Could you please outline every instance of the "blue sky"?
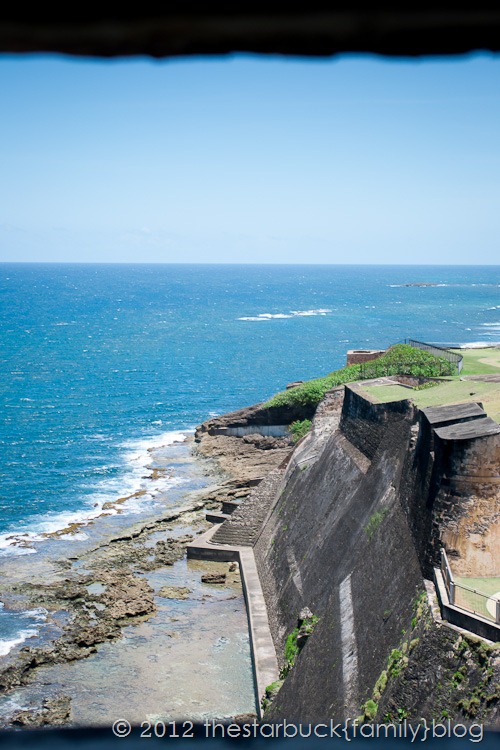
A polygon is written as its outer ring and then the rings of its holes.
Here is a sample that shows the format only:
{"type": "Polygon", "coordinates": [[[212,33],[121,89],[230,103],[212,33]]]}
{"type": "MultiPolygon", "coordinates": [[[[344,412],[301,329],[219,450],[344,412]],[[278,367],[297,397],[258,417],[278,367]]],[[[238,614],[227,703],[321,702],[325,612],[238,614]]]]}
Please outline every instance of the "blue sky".
{"type": "Polygon", "coordinates": [[[413,61],[347,56],[322,61],[244,56],[154,62],[146,59],[107,62],[50,57],[1,57],[0,62],[0,259],[6,261],[312,263],[498,263],[500,229],[500,57],[486,55],[413,61]]]}

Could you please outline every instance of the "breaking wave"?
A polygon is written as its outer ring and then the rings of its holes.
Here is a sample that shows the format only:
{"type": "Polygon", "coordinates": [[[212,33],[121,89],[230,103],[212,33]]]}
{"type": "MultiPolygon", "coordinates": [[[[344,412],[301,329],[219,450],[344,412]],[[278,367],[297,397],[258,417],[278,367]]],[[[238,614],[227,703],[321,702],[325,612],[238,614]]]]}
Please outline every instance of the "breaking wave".
{"type": "MultiPolygon", "coordinates": [[[[0,555],[23,555],[36,553],[33,543],[42,541],[55,534],[60,538],[76,541],[86,538],[85,527],[89,522],[103,514],[114,515],[121,513],[131,514],[143,511],[146,505],[154,503],[158,495],[183,482],[184,480],[171,475],[168,470],[145,475],[146,471],[151,471],[152,453],[156,450],[167,447],[177,442],[184,442],[189,431],[169,431],[153,437],[128,441],[122,444],[123,473],[118,476],[98,481],[93,491],[79,510],[65,510],[31,518],[21,527],[10,529],[0,535],[0,555]]],[[[91,473],[104,473],[108,467],[99,467],[91,473]]]]}
{"type": "Polygon", "coordinates": [[[289,311],[288,313],[262,313],[256,316],[246,316],[237,318],[238,320],[247,321],[261,321],[275,319],[287,319],[297,317],[303,317],[324,316],[332,312],[332,309],[322,308],[318,309],[289,311]]]}

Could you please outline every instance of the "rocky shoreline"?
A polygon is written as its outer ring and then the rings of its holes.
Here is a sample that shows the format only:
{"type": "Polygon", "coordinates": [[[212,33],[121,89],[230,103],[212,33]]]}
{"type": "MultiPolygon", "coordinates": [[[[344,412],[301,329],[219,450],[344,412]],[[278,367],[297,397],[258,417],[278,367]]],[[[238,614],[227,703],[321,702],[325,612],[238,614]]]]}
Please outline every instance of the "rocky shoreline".
{"type": "MultiPolygon", "coordinates": [[[[4,694],[30,683],[40,668],[77,661],[95,654],[101,644],[120,639],[126,626],[147,620],[156,610],[154,591],[145,578],[145,574],[171,566],[184,557],[186,545],[207,528],[206,511],[220,508],[223,502],[240,503],[258,482],[289,455],[292,446],[290,438],[275,438],[254,434],[239,438],[213,433],[215,428],[227,422],[227,416],[204,423],[197,431],[192,449],[210,480],[210,486],[189,494],[181,508],[146,522],[132,523],[125,531],[73,556],[56,556],[47,564],[41,565],[41,575],[25,580],[7,580],[0,586],[0,595],[3,601],[20,609],[42,607],[48,611],[47,622],[52,628],[52,636],[46,640],[34,639],[5,657],[0,668],[0,689],[4,694]]],[[[71,709],[71,699],[63,694],[42,700],[40,705],[12,713],[6,726],[67,725],[71,709]]],[[[215,572],[223,578],[220,582],[236,583],[240,579],[234,565],[215,572]]],[[[183,599],[183,594],[174,588],[156,595],[183,599]]]]}

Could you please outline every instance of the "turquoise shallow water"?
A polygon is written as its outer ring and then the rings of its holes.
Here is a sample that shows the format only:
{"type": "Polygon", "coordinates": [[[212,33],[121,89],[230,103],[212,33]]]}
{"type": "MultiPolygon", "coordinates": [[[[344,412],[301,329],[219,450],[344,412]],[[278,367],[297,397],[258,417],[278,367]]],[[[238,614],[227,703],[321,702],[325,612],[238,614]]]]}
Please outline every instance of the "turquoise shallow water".
{"type": "MultiPolygon", "coordinates": [[[[12,535],[27,534],[26,540],[65,526],[68,522],[98,514],[103,504],[141,489],[151,447],[167,444],[212,414],[221,413],[265,399],[293,380],[311,378],[343,366],[347,348],[384,347],[408,337],[437,342],[500,341],[500,267],[334,266],[253,266],[0,264],[0,447],[3,455],[0,487],[0,555],[12,555],[30,551],[13,545],[12,535]],[[403,286],[428,281],[438,286],[403,286]]],[[[154,502],[154,493],[127,504],[130,513],[154,502]]],[[[168,475],[159,481],[154,491],[163,492],[181,480],[168,475]]],[[[9,620],[7,640],[16,622],[9,620]]]]}

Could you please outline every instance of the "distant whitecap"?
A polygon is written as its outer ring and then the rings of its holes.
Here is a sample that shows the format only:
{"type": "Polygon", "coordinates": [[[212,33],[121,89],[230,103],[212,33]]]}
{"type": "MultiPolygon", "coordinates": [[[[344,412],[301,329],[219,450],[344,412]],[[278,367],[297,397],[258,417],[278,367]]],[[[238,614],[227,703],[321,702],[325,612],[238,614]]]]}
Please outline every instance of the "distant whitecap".
{"type": "Polygon", "coordinates": [[[333,311],[329,308],[318,308],[320,309],[300,310],[293,310],[286,313],[261,313],[256,316],[246,316],[237,318],[238,320],[249,321],[259,321],[275,319],[287,319],[295,317],[301,317],[324,316],[333,311]]]}

